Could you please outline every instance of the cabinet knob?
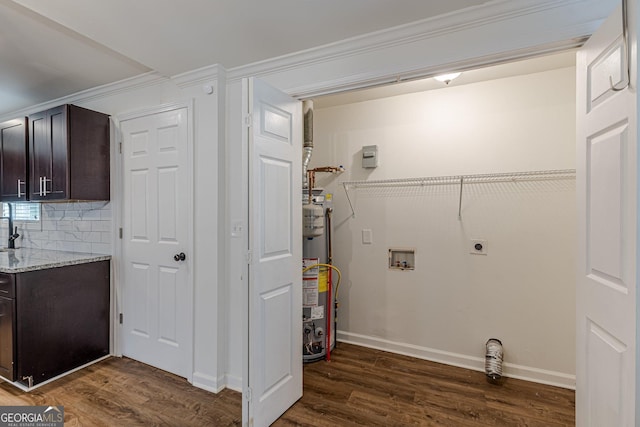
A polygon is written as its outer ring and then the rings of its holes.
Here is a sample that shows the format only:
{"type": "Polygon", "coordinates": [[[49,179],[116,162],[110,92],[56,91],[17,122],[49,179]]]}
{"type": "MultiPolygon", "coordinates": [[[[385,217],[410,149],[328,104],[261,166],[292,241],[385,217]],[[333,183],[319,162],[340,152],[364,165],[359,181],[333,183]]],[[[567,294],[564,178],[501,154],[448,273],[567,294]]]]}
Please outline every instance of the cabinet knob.
{"type": "Polygon", "coordinates": [[[176,254],[174,256],[174,260],[178,262],[179,261],[184,261],[186,258],[186,256],[184,252],[180,252],[182,253],[176,254]]]}

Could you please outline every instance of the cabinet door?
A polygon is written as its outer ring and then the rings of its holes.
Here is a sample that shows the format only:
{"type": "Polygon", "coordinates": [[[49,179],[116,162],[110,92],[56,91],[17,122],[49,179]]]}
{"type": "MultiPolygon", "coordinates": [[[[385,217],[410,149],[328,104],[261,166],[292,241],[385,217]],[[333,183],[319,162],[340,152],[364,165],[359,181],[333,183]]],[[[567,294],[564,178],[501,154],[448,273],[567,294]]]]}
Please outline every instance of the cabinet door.
{"type": "Polygon", "coordinates": [[[16,324],[17,359],[16,378],[27,385],[30,376],[33,384],[37,384],[109,354],[110,284],[110,261],[95,262],[27,272],[16,274],[16,315],[19,320],[16,324]]]}
{"type": "Polygon", "coordinates": [[[29,116],[30,180],[30,200],[52,200],[67,198],[67,155],[68,151],[67,144],[67,121],[66,106],[60,106],[38,113],[29,116]]]}
{"type": "Polygon", "coordinates": [[[15,348],[14,344],[15,312],[15,300],[10,298],[0,297],[0,375],[10,381],[14,381],[14,364],[15,348]]]}
{"type": "Polygon", "coordinates": [[[75,200],[110,200],[110,152],[109,115],[68,104],[37,113],[29,116],[29,172],[30,200],[37,201],[60,200],[66,199],[75,200]]]}
{"type": "Polygon", "coordinates": [[[29,115],[29,141],[30,163],[29,173],[30,177],[29,188],[31,200],[42,200],[42,178],[51,175],[51,146],[47,122],[48,120],[47,111],[29,115]]]}
{"type": "Polygon", "coordinates": [[[28,199],[27,174],[27,118],[12,120],[0,124],[0,201],[25,201],[28,199]]]}
{"type": "Polygon", "coordinates": [[[50,182],[46,182],[46,193],[45,200],[54,199],[64,199],[68,197],[68,175],[69,171],[68,166],[68,147],[69,143],[68,132],[68,122],[67,105],[48,110],[48,124],[50,128],[51,146],[51,171],[50,182]]]}
{"type": "MultiPolygon", "coordinates": [[[[109,115],[72,105],[67,105],[67,114],[68,168],[67,197],[71,199],[86,200],[110,200],[110,148],[109,115]]],[[[57,158],[54,157],[54,165],[57,158]]]]}

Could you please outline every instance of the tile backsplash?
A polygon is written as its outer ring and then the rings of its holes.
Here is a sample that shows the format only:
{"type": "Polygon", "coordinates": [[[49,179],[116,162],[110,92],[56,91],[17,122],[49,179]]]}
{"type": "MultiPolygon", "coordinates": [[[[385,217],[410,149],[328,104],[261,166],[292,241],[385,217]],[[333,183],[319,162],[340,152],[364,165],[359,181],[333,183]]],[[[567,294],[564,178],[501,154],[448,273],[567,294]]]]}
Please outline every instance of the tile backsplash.
{"type": "MultiPolygon", "coordinates": [[[[112,215],[110,202],[106,201],[99,202],[75,202],[41,203],[41,220],[38,222],[14,221],[20,235],[16,242],[16,247],[22,247],[77,252],[85,252],[103,254],[112,254],[112,215]]],[[[0,246],[6,246],[8,229],[7,220],[1,220],[0,225],[0,238],[4,240],[0,246]]]]}

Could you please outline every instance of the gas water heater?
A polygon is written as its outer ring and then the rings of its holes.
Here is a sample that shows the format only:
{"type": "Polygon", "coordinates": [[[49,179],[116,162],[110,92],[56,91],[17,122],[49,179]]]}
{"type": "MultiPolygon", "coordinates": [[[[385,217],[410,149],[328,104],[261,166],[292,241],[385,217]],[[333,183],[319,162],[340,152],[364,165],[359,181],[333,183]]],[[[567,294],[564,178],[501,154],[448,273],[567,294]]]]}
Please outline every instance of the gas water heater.
{"type": "Polygon", "coordinates": [[[311,362],[327,358],[327,348],[333,349],[335,345],[335,296],[333,287],[336,282],[336,275],[332,268],[331,233],[332,194],[323,191],[319,189],[313,189],[312,197],[308,197],[307,190],[303,196],[303,328],[303,362],[311,362]]]}
{"type": "Polygon", "coordinates": [[[335,346],[337,298],[336,294],[340,283],[340,272],[332,263],[332,195],[315,187],[315,173],[339,173],[345,171],[342,166],[337,167],[331,166],[308,168],[313,150],[313,100],[305,100],[303,104],[304,121],[303,172],[303,194],[302,200],[303,222],[303,264],[302,269],[303,281],[303,362],[309,362],[325,359],[329,360],[331,351],[335,346]],[[334,270],[338,277],[334,280],[334,270]]]}

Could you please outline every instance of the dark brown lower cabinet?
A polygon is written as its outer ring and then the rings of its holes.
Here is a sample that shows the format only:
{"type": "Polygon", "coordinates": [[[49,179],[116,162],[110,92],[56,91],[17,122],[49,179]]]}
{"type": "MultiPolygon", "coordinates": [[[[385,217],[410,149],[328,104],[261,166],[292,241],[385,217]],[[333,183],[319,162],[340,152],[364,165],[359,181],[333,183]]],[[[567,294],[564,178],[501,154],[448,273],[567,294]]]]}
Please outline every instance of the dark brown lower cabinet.
{"type": "Polygon", "coordinates": [[[10,380],[18,381],[30,387],[109,354],[109,325],[110,261],[95,262],[13,274],[0,273],[0,295],[3,282],[14,282],[15,299],[1,296],[0,307],[13,305],[12,325],[7,327],[8,321],[0,316],[0,375],[10,380]],[[13,357],[13,369],[7,365],[11,353],[13,357]],[[9,330],[14,334],[11,340],[9,330]]]}

